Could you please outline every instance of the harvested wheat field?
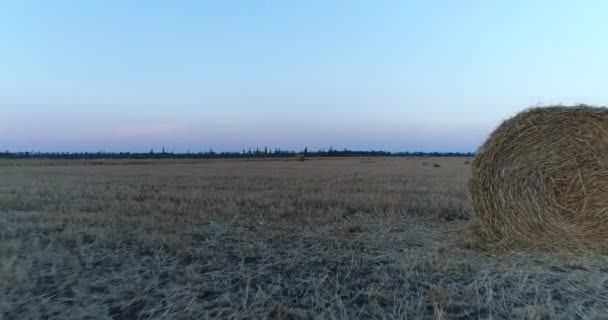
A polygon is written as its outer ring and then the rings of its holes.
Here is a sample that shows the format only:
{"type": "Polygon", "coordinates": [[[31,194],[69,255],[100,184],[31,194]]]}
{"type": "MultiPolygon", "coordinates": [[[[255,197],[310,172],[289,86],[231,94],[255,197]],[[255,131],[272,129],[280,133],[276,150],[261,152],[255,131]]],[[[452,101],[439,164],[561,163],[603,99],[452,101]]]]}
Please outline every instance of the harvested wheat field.
{"type": "Polygon", "coordinates": [[[288,160],[211,160],[81,161],[5,160],[0,163],[0,319],[433,319],[608,319],[608,258],[592,251],[526,250],[498,250],[476,245],[461,236],[472,215],[467,185],[472,167],[462,158],[365,158],[331,159],[308,158],[304,161],[288,160]]]}

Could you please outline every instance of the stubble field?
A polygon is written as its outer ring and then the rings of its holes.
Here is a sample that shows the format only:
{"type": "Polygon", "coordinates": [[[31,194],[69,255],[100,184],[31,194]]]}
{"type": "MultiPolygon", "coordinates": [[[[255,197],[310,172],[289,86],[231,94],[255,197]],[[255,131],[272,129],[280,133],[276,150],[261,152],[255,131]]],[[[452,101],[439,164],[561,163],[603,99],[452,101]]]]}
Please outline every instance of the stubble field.
{"type": "Polygon", "coordinates": [[[0,319],[368,319],[511,319],[608,319],[608,258],[589,252],[552,252],[494,249],[469,241],[463,231],[471,214],[467,184],[471,168],[464,158],[327,158],[301,162],[290,160],[116,160],[94,161],[64,160],[0,160],[0,319]]]}

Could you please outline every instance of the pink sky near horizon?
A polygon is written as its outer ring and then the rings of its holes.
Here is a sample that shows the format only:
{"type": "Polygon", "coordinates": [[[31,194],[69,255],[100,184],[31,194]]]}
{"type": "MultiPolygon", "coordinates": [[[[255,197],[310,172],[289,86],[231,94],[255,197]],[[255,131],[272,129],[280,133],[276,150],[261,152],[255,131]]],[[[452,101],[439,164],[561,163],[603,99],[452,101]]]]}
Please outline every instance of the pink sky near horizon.
{"type": "Polygon", "coordinates": [[[47,125],[37,130],[36,127],[14,125],[0,127],[0,143],[6,149],[16,151],[36,150],[45,151],[130,151],[145,152],[153,148],[157,150],[164,146],[168,150],[179,152],[207,150],[211,148],[217,151],[239,151],[250,148],[263,147],[297,150],[307,147],[314,149],[333,147],[341,149],[346,148],[353,150],[422,151],[452,151],[467,152],[476,150],[470,147],[480,144],[487,133],[487,128],[455,126],[438,126],[410,123],[392,124],[370,123],[338,123],[331,125],[324,123],[250,123],[241,119],[235,119],[231,121],[217,121],[209,125],[202,125],[196,122],[157,122],[118,126],[106,128],[79,126],[72,127],[68,124],[47,125]],[[10,135],[12,144],[3,141],[10,135]]]}

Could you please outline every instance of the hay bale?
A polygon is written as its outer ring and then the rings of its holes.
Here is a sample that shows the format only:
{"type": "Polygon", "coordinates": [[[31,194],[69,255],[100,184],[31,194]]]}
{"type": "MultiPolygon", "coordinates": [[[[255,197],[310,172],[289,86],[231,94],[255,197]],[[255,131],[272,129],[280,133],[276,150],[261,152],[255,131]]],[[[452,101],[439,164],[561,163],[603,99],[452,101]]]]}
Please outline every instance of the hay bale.
{"type": "Polygon", "coordinates": [[[298,161],[305,161],[306,159],[305,155],[301,154],[297,154],[295,157],[295,160],[298,161]]]}
{"type": "Polygon", "coordinates": [[[502,123],[491,135],[478,152],[472,164],[472,177],[469,184],[474,212],[473,226],[485,240],[500,241],[535,246],[608,248],[608,109],[580,105],[573,107],[555,106],[529,109],[502,123]]]}

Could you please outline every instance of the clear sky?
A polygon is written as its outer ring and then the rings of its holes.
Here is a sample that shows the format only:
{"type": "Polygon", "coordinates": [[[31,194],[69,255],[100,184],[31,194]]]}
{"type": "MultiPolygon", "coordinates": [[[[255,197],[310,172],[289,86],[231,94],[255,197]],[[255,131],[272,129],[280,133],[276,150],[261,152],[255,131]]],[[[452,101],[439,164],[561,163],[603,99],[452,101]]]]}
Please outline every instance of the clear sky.
{"type": "Polygon", "coordinates": [[[332,1],[256,1],[252,0],[204,1],[56,1],[0,0],[0,149],[55,151],[148,151],[151,147],[179,151],[197,151],[203,148],[225,151],[261,146],[295,149],[326,147],[404,151],[474,151],[499,122],[531,104],[582,103],[608,105],[608,1],[332,1]]]}

